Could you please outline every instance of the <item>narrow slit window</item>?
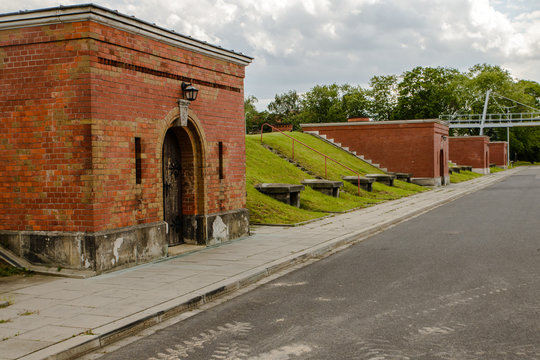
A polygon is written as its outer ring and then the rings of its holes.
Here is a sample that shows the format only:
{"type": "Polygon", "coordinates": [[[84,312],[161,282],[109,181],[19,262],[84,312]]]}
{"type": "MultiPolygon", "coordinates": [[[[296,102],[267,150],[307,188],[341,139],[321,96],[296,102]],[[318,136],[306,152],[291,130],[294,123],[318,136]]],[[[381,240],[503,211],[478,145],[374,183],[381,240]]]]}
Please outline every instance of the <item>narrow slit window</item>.
{"type": "Polygon", "coordinates": [[[219,162],[219,179],[224,179],[223,158],[223,142],[219,142],[218,144],[219,162]]]}
{"type": "Polygon", "coordinates": [[[136,179],[136,184],[141,184],[142,182],[142,167],[141,142],[141,138],[139,137],[135,137],[135,167],[136,173],[135,171],[136,179]]]}

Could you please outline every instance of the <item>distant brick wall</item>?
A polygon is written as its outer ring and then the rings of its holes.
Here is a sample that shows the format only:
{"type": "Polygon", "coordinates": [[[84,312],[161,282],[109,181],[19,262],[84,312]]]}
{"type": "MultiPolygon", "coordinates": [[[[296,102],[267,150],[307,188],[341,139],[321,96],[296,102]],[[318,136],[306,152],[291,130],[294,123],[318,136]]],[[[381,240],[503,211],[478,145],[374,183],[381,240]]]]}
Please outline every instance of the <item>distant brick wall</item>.
{"type": "Polygon", "coordinates": [[[397,121],[395,122],[357,122],[334,124],[329,123],[322,126],[318,126],[314,124],[307,124],[302,126],[303,131],[318,131],[353,151],[394,172],[407,172],[412,173],[413,177],[430,178],[440,177],[440,150],[442,149],[445,160],[443,161],[444,175],[448,175],[447,155],[448,151],[447,142],[442,139],[448,135],[448,127],[436,121],[421,121],[415,122],[397,121]]]}
{"type": "Polygon", "coordinates": [[[489,149],[489,137],[485,136],[465,136],[461,137],[449,137],[449,152],[451,161],[459,165],[471,166],[477,169],[488,169],[490,160],[489,149]]]}
{"type": "Polygon", "coordinates": [[[507,166],[508,154],[508,143],[503,141],[499,142],[489,142],[489,159],[490,163],[494,163],[498,166],[507,166]]]}
{"type": "Polygon", "coordinates": [[[352,118],[348,118],[347,121],[350,122],[368,122],[371,120],[367,117],[354,117],[352,118]]]}
{"type": "Polygon", "coordinates": [[[293,129],[293,125],[291,124],[275,124],[274,126],[273,124],[272,132],[276,132],[278,130],[283,132],[290,131],[293,129]],[[275,127],[277,130],[274,130],[275,127]]]}
{"type": "Polygon", "coordinates": [[[177,106],[182,79],[191,79],[200,90],[198,99],[189,106],[202,128],[205,154],[197,154],[196,170],[204,174],[205,194],[193,194],[205,199],[204,203],[185,196],[185,213],[197,214],[222,212],[245,207],[245,149],[243,103],[244,66],[189,51],[94,22],[83,21],[70,23],[0,31],[0,230],[98,231],[161,221],[163,216],[161,174],[161,141],[169,124],[166,118],[177,106]],[[142,184],[135,184],[135,137],[141,137],[142,153],[142,184]],[[223,179],[219,178],[218,143],[223,142],[223,179]]]}

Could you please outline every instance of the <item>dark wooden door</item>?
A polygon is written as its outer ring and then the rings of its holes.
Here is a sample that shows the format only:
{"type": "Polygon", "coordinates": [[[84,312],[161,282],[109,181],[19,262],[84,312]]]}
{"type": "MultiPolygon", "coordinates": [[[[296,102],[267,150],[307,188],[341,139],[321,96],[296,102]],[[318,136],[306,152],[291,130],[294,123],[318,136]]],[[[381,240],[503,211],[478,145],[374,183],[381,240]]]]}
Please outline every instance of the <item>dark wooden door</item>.
{"type": "Polygon", "coordinates": [[[445,185],[445,171],[444,173],[445,167],[445,158],[443,149],[441,149],[440,152],[440,169],[441,185],[445,185]]]}
{"type": "Polygon", "coordinates": [[[183,242],[182,229],[181,186],[181,181],[182,175],[180,149],[176,135],[170,130],[168,130],[165,137],[163,147],[162,167],[163,171],[163,190],[164,212],[164,221],[168,223],[169,232],[167,233],[169,245],[175,245],[183,242]]]}

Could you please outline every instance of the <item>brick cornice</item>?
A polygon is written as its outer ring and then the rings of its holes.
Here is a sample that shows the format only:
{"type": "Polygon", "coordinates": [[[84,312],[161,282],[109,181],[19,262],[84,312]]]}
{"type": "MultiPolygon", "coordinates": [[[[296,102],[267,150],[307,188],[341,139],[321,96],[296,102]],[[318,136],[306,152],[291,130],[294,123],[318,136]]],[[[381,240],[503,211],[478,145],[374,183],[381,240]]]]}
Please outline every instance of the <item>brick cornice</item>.
{"type": "Polygon", "coordinates": [[[348,127],[357,126],[382,125],[384,124],[388,125],[411,124],[421,124],[436,123],[441,125],[448,126],[446,122],[436,119],[420,119],[416,120],[403,120],[383,121],[349,122],[327,123],[308,123],[300,124],[301,128],[308,127],[319,127],[340,126],[344,126],[348,127]]]}
{"type": "Polygon", "coordinates": [[[85,21],[92,21],[103,24],[132,33],[137,34],[174,46],[244,66],[250,64],[253,58],[240,53],[229,50],[189,37],[130,16],[125,15],[94,4],[85,4],[83,5],[63,6],[45,9],[26,11],[21,11],[16,13],[0,14],[0,30],[14,29],[18,28],[85,21]]]}

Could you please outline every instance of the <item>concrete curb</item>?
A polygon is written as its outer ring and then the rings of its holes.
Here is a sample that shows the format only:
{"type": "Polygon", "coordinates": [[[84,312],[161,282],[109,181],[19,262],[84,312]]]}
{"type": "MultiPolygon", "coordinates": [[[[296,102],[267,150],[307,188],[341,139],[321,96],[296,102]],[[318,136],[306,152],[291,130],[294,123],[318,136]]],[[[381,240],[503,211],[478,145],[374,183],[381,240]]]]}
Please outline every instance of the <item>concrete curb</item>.
{"type": "MultiPolygon", "coordinates": [[[[340,237],[330,239],[320,244],[291,255],[269,262],[249,271],[215,283],[192,294],[174,299],[92,330],[99,335],[83,335],[59,342],[46,348],[20,358],[24,360],[50,359],[61,360],[68,360],[99,349],[116,341],[190,310],[210,302],[217,298],[231,293],[253,284],[280,271],[312,259],[320,259],[385,230],[464,196],[499,182],[522,169],[517,168],[496,174],[496,178],[482,177],[466,183],[473,185],[454,194],[398,216],[386,221],[340,237]]],[[[414,195],[405,199],[415,199],[414,195]]]]}

